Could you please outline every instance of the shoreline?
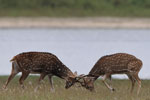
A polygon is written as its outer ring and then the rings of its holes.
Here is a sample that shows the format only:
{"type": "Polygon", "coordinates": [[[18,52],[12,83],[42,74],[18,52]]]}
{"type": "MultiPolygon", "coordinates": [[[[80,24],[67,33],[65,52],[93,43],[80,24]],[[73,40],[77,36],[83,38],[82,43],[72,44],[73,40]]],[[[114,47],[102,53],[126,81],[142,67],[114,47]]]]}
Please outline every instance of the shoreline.
{"type": "Polygon", "coordinates": [[[28,17],[15,17],[17,18],[9,17],[1,17],[0,20],[0,28],[120,28],[118,29],[122,28],[133,29],[131,28],[140,29],[150,29],[150,18],[129,18],[105,17],[94,17],[76,18],[58,18],[40,17],[34,17],[36,18],[28,17]]]}

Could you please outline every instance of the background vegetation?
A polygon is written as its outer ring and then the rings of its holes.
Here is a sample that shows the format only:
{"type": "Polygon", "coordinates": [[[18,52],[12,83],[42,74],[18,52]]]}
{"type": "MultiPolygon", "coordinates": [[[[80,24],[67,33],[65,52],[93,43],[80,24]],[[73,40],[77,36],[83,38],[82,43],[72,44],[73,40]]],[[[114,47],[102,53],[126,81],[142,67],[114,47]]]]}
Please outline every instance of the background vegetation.
{"type": "MultiPolygon", "coordinates": [[[[111,93],[104,85],[101,81],[102,80],[97,80],[95,84],[95,89],[97,90],[93,93],[90,92],[83,88],[80,88],[76,86],[74,86],[67,90],[64,88],[65,84],[64,80],[62,80],[59,78],[54,78],[55,93],[50,92],[50,86],[48,80],[49,79],[45,79],[43,83],[40,86],[42,87],[37,91],[35,92],[34,90],[37,85],[37,78],[38,80],[39,76],[29,76],[25,82],[25,87],[26,87],[23,91],[23,88],[22,90],[18,83],[18,77],[19,79],[18,75],[8,86],[8,89],[6,90],[0,90],[0,100],[150,100],[150,80],[142,80],[142,87],[139,95],[137,97],[136,93],[137,85],[133,94],[130,94],[130,89],[131,83],[130,84],[129,80],[114,80],[113,79],[112,84],[114,88],[115,86],[116,92],[111,93]]],[[[6,76],[0,76],[0,87],[2,87],[8,77],[6,76]]]]}
{"type": "Polygon", "coordinates": [[[150,17],[150,0],[0,0],[0,16],[41,16],[60,17],[73,17],[96,16],[117,16],[122,17],[120,16],[129,17],[150,17]]]}

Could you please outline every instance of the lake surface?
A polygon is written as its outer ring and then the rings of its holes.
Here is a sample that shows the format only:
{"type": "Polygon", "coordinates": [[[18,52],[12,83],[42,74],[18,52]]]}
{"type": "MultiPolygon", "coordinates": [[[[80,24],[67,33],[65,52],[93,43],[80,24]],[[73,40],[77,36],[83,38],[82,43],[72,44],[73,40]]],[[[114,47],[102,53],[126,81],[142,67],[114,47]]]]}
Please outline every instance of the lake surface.
{"type": "MultiPolygon", "coordinates": [[[[9,61],[12,57],[19,53],[23,52],[32,51],[37,51],[50,52],[54,54],[68,67],[74,72],[74,71],[78,71],[79,74],[87,74],[91,69],[99,58],[105,55],[121,52],[129,53],[134,55],[143,61],[143,67],[140,72],[139,76],[144,79],[150,79],[150,30],[148,29],[0,29],[0,75],[9,75],[11,71],[11,64],[9,61]]],[[[116,75],[113,77],[120,78],[127,78],[127,76],[125,75],[116,75]]]]}

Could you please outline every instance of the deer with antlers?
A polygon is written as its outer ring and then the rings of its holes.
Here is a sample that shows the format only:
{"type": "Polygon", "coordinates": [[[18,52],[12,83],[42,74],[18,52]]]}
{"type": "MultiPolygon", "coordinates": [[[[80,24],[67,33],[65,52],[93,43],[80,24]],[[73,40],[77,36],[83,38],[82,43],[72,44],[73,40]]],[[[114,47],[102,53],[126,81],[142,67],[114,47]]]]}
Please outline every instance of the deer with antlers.
{"type": "Polygon", "coordinates": [[[5,85],[4,84],[4,89],[6,88],[8,84],[14,77],[14,76],[20,72],[22,72],[22,74],[19,80],[19,82],[22,88],[24,88],[23,81],[27,78],[30,73],[36,74],[40,74],[40,79],[39,77],[38,83],[40,83],[41,79],[42,81],[47,74],[50,82],[51,88],[51,90],[54,90],[52,79],[52,76],[57,76],[65,80],[66,80],[66,84],[65,88],[67,89],[73,85],[76,81],[76,74],[72,73],[72,71],[68,68],[54,55],[50,53],[42,52],[24,52],[26,53],[22,53],[15,56],[10,60],[12,63],[12,69],[11,74],[8,79],[5,85]]]}
{"type": "Polygon", "coordinates": [[[142,67],[142,61],[134,56],[129,54],[123,53],[118,53],[116,54],[115,54],[104,56],[99,59],[91,70],[88,75],[86,75],[82,76],[84,75],[79,76],[81,77],[79,78],[84,80],[80,81],[81,85],[87,89],[91,91],[94,90],[94,82],[99,76],[103,76],[103,81],[102,79],[103,83],[107,86],[106,87],[112,91],[116,90],[110,86],[106,81],[106,79],[111,79],[111,75],[116,74],[126,74],[131,81],[132,83],[131,93],[133,91],[136,80],[138,84],[138,88],[137,93],[138,95],[140,90],[141,85],[141,81],[138,75],[139,72],[142,67]]]}

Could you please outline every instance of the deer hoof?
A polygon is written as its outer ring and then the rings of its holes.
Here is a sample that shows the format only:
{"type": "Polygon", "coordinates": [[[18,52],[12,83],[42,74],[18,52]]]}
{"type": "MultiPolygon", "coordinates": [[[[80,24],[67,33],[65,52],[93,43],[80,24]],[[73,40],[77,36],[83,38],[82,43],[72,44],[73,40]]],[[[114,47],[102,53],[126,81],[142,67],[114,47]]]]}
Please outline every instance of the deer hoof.
{"type": "Polygon", "coordinates": [[[112,90],[113,92],[116,91],[114,88],[112,90]]]}
{"type": "Polygon", "coordinates": [[[1,90],[7,91],[9,89],[5,87],[5,86],[1,88],[3,89],[1,90]]]}
{"type": "Polygon", "coordinates": [[[55,89],[50,89],[50,90],[53,94],[55,91],[55,89]]]}

